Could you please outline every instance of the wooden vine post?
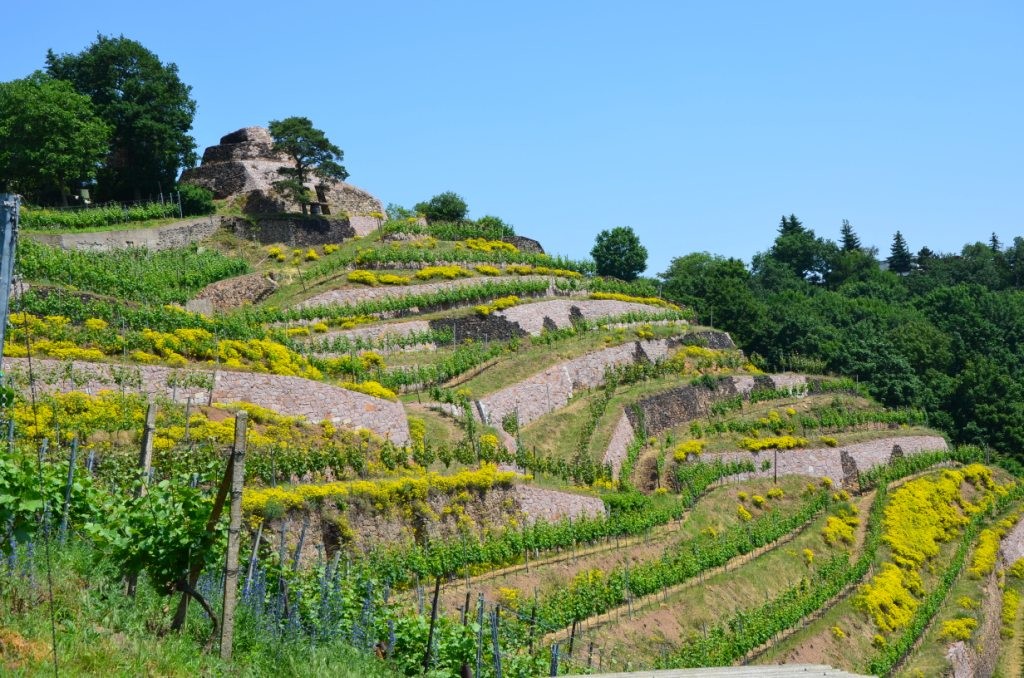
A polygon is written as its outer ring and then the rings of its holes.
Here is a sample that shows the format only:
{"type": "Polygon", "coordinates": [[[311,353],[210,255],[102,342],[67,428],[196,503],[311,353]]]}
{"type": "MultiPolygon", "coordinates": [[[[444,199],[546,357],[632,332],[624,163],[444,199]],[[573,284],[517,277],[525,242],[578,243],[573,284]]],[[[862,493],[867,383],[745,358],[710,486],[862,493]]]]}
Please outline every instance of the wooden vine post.
{"type": "Polygon", "coordinates": [[[246,433],[248,413],[243,410],[236,413],[234,443],[232,451],[232,460],[228,539],[223,596],[220,655],[223,660],[231,661],[239,571],[239,560],[242,514],[242,497],[244,481],[244,465],[246,449],[246,433]]]}
{"type": "MultiPolygon", "coordinates": [[[[145,497],[148,492],[148,485],[152,468],[153,442],[155,431],[157,408],[156,403],[148,403],[140,450],[139,463],[139,484],[135,491],[135,498],[145,497]]],[[[135,573],[127,578],[127,593],[128,597],[134,597],[136,593],[138,577],[135,573]]]]}

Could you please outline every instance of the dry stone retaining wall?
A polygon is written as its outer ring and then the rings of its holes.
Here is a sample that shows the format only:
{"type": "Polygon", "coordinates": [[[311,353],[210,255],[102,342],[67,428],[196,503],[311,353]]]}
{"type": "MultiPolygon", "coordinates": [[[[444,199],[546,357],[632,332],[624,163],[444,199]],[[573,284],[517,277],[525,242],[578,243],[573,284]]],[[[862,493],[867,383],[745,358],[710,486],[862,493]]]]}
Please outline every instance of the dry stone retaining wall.
{"type": "Polygon", "coordinates": [[[253,273],[215,282],[207,286],[197,294],[195,298],[186,305],[187,310],[208,313],[202,306],[208,306],[211,311],[224,311],[239,307],[245,304],[254,304],[268,297],[277,287],[276,283],[261,273],[253,273]]]}
{"type": "Polygon", "coordinates": [[[514,491],[521,512],[530,524],[540,520],[551,522],[570,518],[605,516],[604,503],[600,498],[546,489],[528,485],[516,485],[514,491]]]}
{"type": "MultiPolygon", "coordinates": [[[[884,438],[830,448],[783,450],[778,451],[778,466],[777,471],[779,475],[804,475],[823,478],[828,477],[836,484],[851,487],[848,483],[844,485],[843,456],[852,461],[861,473],[877,466],[888,464],[893,457],[895,448],[900,448],[905,456],[931,451],[947,450],[946,440],[939,436],[901,436],[884,438]]],[[[704,456],[725,462],[752,461],[756,469],[753,473],[736,474],[735,479],[741,480],[753,477],[772,477],[775,472],[773,465],[776,453],[772,450],[766,450],[759,453],[742,451],[709,454],[704,456]],[[768,461],[768,468],[761,469],[763,461],[768,461]]]]}
{"type": "Polygon", "coordinates": [[[542,280],[551,282],[555,279],[544,276],[513,276],[515,277],[475,278],[466,278],[405,286],[387,287],[355,287],[331,290],[318,294],[297,305],[301,307],[310,307],[328,305],[351,305],[388,298],[400,298],[413,295],[430,294],[436,292],[478,285],[488,281],[497,282],[513,280],[535,281],[542,280]]]}
{"type": "Polygon", "coordinates": [[[495,314],[517,324],[530,335],[537,336],[545,329],[570,327],[574,319],[592,320],[634,312],[641,313],[659,312],[664,309],[644,304],[611,300],[550,300],[527,305],[515,306],[495,314]]]}
{"type": "MultiPolygon", "coordinates": [[[[183,403],[190,397],[199,402],[249,402],[289,416],[302,416],[312,422],[319,422],[326,419],[351,428],[366,428],[398,444],[406,444],[409,440],[408,425],[404,409],[400,403],[377,398],[324,383],[297,377],[245,372],[184,370],[152,365],[124,366],[96,363],[70,364],[55,360],[33,359],[32,364],[37,381],[36,388],[43,392],[65,392],[73,390],[95,393],[101,390],[118,390],[124,382],[126,390],[171,398],[183,403]],[[175,387],[167,382],[192,374],[192,384],[206,380],[205,384],[175,387]]],[[[28,360],[21,358],[3,358],[5,372],[14,375],[16,383],[24,381],[28,373],[28,360]]]]}
{"type": "Polygon", "coordinates": [[[602,384],[606,368],[643,360],[653,362],[668,356],[671,341],[666,340],[650,340],[630,343],[597,351],[553,366],[524,380],[477,400],[477,407],[488,424],[500,423],[505,415],[517,412],[520,425],[525,425],[556,409],[563,407],[577,390],[596,387],[602,384]]]}
{"type": "Polygon", "coordinates": [[[211,236],[219,229],[220,221],[215,217],[203,217],[177,222],[163,226],[147,228],[105,231],[52,234],[30,233],[24,236],[47,245],[69,250],[104,251],[134,247],[143,247],[153,251],[184,247],[190,244],[211,236]]]}
{"type": "Polygon", "coordinates": [[[1007,534],[1002,541],[1000,548],[1000,554],[1006,566],[1011,566],[1017,561],[1024,557],[1024,518],[1022,518],[1007,534]]]}

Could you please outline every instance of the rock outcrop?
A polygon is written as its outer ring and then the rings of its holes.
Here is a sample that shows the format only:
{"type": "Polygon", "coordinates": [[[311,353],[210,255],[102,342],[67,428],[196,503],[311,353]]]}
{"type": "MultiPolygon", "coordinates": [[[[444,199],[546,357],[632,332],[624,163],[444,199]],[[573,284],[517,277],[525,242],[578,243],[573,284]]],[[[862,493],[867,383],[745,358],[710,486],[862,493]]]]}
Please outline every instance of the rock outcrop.
{"type": "MultiPolygon", "coordinates": [[[[212,191],[217,199],[238,197],[243,211],[250,214],[273,214],[298,211],[300,206],[289,201],[274,190],[273,183],[281,179],[278,169],[289,164],[288,157],[273,151],[273,140],[268,130],[261,127],[245,127],[222,137],[219,144],[206,149],[200,166],[186,170],[181,177],[182,182],[202,186],[212,191]]],[[[306,184],[316,199],[314,212],[334,216],[347,216],[356,234],[365,235],[378,227],[378,219],[372,213],[383,214],[384,210],[380,201],[369,193],[348,183],[332,181],[323,183],[311,181],[306,184]]]]}

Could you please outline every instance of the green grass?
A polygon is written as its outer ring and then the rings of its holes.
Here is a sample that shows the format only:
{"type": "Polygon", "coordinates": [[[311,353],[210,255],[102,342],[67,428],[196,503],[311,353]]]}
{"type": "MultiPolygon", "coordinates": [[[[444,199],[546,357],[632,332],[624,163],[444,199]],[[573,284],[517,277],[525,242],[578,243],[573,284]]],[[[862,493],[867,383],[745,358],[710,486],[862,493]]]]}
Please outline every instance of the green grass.
{"type": "MultiPolygon", "coordinates": [[[[57,656],[61,675],[144,676],[324,676],[384,678],[399,675],[383,662],[359,653],[341,640],[314,644],[303,637],[274,638],[241,610],[236,629],[233,662],[221,662],[216,644],[210,654],[202,651],[211,626],[197,605],[190,606],[188,623],[180,634],[167,630],[177,599],[160,597],[146,581],[141,579],[137,599],[125,596],[123,582],[88,548],[77,544],[58,551],[55,544],[53,558],[57,656]]],[[[30,589],[24,579],[6,577],[0,585],[0,639],[18,638],[17,646],[27,649],[23,652],[12,652],[9,645],[0,656],[0,672],[12,676],[53,676],[50,611],[46,595],[46,575],[40,546],[36,556],[35,587],[30,589]]]]}
{"type": "MultiPolygon", "coordinates": [[[[678,641],[721,623],[737,612],[757,606],[798,582],[808,569],[803,559],[803,549],[808,548],[814,552],[817,561],[824,561],[840,550],[854,551],[852,547],[842,545],[828,546],[820,535],[828,515],[822,515],[801,530],[792,540],[757,557],[733,570],[721,572],[706,579],[698,586],[692,586],[668,597],[659,604],[659,609],[670,609],[674,614],[681,630],[678,639],[667,639],[658,628],[651,628],[643,638],[630,638],[627,646],[614,647],[610,655],[616,659],[621,657],[633,662],[634,666],[644,663],[651,664],[664,652],[671,653],[678,641]]],[[[618,635],[614,625],[602,632],[602,640],[615,639],[618,635]]],[[[861,517],[866,515],[869,505],[865,501],[861,507],[861,517]]],[[[781,486],[792,485],[788,478],[781,486]]],[[[744,486],[740,489],[751,492],[752,488],[744,486]]],[[[626,662],[615,662],[614,666],[621,666],[626,662]]],[[[792,492],[799,493],[800,488],[794,487],[792,492]]]]}

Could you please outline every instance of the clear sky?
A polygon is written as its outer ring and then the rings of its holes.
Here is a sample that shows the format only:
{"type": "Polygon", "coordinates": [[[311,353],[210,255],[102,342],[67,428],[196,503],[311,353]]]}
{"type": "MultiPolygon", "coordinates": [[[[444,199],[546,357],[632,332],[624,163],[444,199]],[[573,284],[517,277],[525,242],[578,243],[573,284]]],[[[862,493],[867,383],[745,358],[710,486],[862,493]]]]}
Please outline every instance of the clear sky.
{"type": "Polygon", "coordinates": [[[893,233],[900,228],[912,249],[951,251],[996,232],[1007,242],[1024,231],[1024,1],[998,2],[588,2],[390,1],[362,2],[58,2],[7,2],[0,81],[21,77],[44,65],[45,51],[79,52],[101,34],[129,36],[177,66],[199,104],[193,132],[200,151],[234,129],[293,115],[308,116],[344,150],[351,181],[387,201],[407,206],[449,189],[466,198],[473,217],[495,214],[555,252],[585,258],[599,229],[630,224],[650,251],[648,274],[663,271],[673,256],[701,250],[746,259],[770,246],[781,214],[795,213],[820,235],[837,238],[842,218],[849,219],[863,240],[887,253],[893,233]]]}

